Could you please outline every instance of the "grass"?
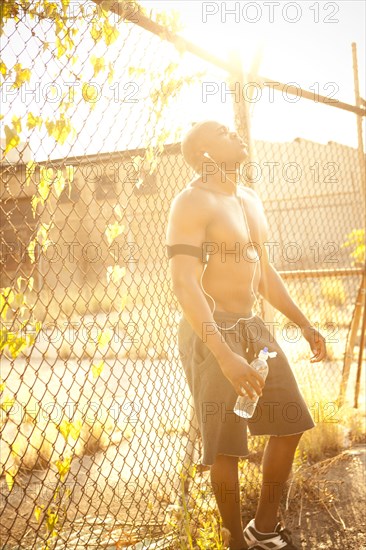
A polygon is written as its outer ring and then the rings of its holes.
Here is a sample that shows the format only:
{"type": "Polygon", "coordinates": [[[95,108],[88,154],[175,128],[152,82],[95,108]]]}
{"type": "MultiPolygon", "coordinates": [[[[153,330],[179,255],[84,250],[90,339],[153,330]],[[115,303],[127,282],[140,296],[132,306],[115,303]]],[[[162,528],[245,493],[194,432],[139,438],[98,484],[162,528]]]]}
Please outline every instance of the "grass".
{"type": "MultiPolygon", "coordinates": [[[[305,491],[309,494],[317,490],[319,483],[317,478],[317,486],[312,489],[312,479],[306,473],[312,467],[336,456],[343,450],[351,445],[365,440],[366,429],[364,412],[345,406],[338,408],[327,393],[317,385],[310,385],[304,395],[309,403],[318,403],[312,411],[316,426],[304,433],[296,452],[293,465],[293,473],[289,483],[289,491],[286,504],[287,508],[290,492],[300,494],[305,491]]],[[[229,532],[223,528],[208,478],[198,477],[197,470],[193,467],[190,471],[191,480],[189,498],[183,499],[183,508],[178,508],[169,523],[177,532],[180,541],[175,548],[179,550],[221,550],[228,547],[229,532]]],[[[260,493],[261,485],[261,459],[268,436],[253,437],[249,439],[252,456],[239,461],[239,476],[241,507],[246,519],[253,517],[260,493]]]]}
{"type": "Polygon", "coordinates": [[[321,294],[323,299],[327,303],[331,305],[338,306],[343,306],[346,302],[347,297],[345,288],[343,283],[341,279],[329,278],[323,278],[320,282],[321,294]]]}
{"type": "MultiPolygon", "coordinates": [[[[15,399],[12,405],[16,411],[22,411],[22,414],[15,414],[12,420],[11,408],[8,409],[9,416],[3,414],[0,425],[2,444],[0,459],[0,475],[5,474],[10,467],[18,471],[31,471],[35,469],[44,470],[50,467],[61,456],[80,457],[94,454],[98,451],[107,449],[112,441],[116,442],[118,434],[115,421],[106,408],[101,405],[97,412],[91,406],[81,414],[76,410],[72,420],[65,414],[56,425],[47,411],[42,408],[33,398],[29,398],[26,407],[15,399]]],[[[124,435],[120,432],[120,438],[124,435]]]]}
{"type": "MultiPolygon", "coordinates": [[[[316,383],[311,378],[306,380],[305,396],[315,418],[317,427],[306,432],[301,440],[294,460],[294,476],[300,481],[304,469],[337,453],[354,442],[365,441],[365,416],[360,412],[345,406],[338,410],[335,401],[335,396],[319,385],[320,376],[316,383]]],[[[28,417],[12,430],[17,438],[12,445],[10,435],[5,442],[8,452],[2,452],[0,468],[6,468],[16,462],[21,469],[46,468],[56,453],[63,454],[66,449],[74,455],[91,454],[110,445],[113,429],[113,419],[104,418],[100,420],[85,422],[78,439],[65,442],[60,436],[58,428],[51,422],[41,425],[28,417]],[[4,455],[11,451],[10,460],[4,455]]],[[[226,546],[228,534],[222,527],[216,504],[207,476],[200,477],[196,471],[192,469],[190,494],[183,501],[182,505],[172,509],[167,526],[179,534],[178,550],[195,549],[223,550],[226,546]]],[[[168,304],[161,306],[161,296],[169,295],[167,289],[161,294],[146,284],[143,295],[139,295],[127,303],[124,313],[136,324],[136,340],[125,351],[125,356],[131,359],[166,358],[173,336],[171,320],[172,314],[168,304]]],[[[340,280],[325,279],[309,282],[307,307],[316,319],[336,319],[343,326],[348,326],[349,320],[347,285],[340,280]]],[[[242,507],[246,514],[253,516],[261,485],[261,470],[260,461],[267,437],[250,437],[252,455],[249,460],[240,461],[239,468],[242,507]]],[[[60,320],[78,320],[80,328],[84,327],[83,316],[87,314],[105,313],[111,315],[116,303],[101,286],[99,296],[93,295],[89,302],[83,298],[66,296],[61,305],[60,320]]],[[[183,431],[183,425],[179,420],[162,419],[158,429],[161,436],[183,431]]],[[[66,342],[60,350],[61,357],[67,359],[73,356],[79,358],[78,351],[66,342]]],[[[301,293],[301,282],[297,281],[292,286],[297,290],[299,303],[305,298],[301,293]]],[[[303,353],[305,359],[309,353],[298,346],[294,355],[303,353]]],[[[52,318],[58,317],[52,309],[52,318]]]]}

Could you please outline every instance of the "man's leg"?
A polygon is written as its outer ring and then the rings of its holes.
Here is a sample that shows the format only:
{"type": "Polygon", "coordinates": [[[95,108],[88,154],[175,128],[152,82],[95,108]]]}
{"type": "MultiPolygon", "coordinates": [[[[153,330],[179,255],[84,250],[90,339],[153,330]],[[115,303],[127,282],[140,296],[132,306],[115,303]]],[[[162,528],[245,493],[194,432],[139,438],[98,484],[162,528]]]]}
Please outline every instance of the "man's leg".
{"type": "Polygon", "coordinates": [[[282,491],[290,473],[295,451],[302,434],[297,434],[288,436],[271,436],[268,442],[264,453],[263,462],[263,477],[261,494],[255,518],[255,526],[258,531],[265,533],[273,532],[278,520],[277,514],[282,491]]]}
{"type": "Polygon", "coordinates": [[[211,482],[224,527],[229,530],[231,534],[230,547],[233,550],[237,550],[243,548],[245,544],[243,533],[243,528],[241,519],[240,502],[240,495],[238,473],[238,457],[234,456],[221,455],[217,455],[216,459],[210,470],[211,482]]]}

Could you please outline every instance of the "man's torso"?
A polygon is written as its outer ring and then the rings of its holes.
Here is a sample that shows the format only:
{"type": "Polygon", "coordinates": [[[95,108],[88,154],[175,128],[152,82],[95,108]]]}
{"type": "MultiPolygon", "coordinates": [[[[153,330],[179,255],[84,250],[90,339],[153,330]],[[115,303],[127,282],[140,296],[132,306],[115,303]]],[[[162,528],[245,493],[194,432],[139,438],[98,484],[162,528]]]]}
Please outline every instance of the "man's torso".
{"type": "Polygon", "coordinates": [[[252,290],[257,293],[261,272],[259,259],[263,249],[263,237],[266,221],[260,201],[251,190],[243,186],[238,187],[238,193],[242,200],[238,196],[228,195],[214,191],[196,179],[188,184],[183,192],[191,192],[195,194],[194,200],[205,201],[204,205],[208,212],[209,223],[206,224],[205,231],[206,236],[203,246],[209,257],[207,266],[202,281],[204,288],[214,299],[216,303],[216,309],[237,312],[250,310],[255,300],[252,290]],[[245,221],[245,214],[247,219],[249,230],[245,221]]]}

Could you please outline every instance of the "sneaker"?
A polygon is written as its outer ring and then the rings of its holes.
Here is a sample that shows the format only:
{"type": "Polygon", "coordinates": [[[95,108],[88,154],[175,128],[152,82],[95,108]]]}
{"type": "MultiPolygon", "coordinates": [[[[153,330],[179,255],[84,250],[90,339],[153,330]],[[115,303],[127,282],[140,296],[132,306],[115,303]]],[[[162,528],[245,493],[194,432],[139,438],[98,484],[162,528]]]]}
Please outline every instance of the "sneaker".
{"type": "Polygon", "coordinates": [[[254,550],[275,550],[279,549],[290,550],[298,550],[292,543],[290,532],[286,529],[282,527],[280,523],[277,524],[274,532],[270,533],[264,533],[258,532],[255,528],[255,522],[253,518],[243,531],[245,541],[249,549],[254,550]]]}

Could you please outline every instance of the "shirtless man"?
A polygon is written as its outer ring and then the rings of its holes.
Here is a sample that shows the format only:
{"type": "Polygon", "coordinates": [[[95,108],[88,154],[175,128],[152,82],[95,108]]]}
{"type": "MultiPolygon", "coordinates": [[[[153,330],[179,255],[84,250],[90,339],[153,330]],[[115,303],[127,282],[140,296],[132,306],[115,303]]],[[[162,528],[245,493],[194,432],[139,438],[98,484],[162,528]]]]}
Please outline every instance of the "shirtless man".
{"type": "Polygon", "coordinates": [[[178,329],[179,352],[193,399],[203,446],[202,464],[210,466],[210,479],[224,526],[231,532],[230,550],[246,548],[277,549],[294,549],[289,532],[279,524],[277,515],[281,492],[291,470],[294,453],[303,432],[315,426],[285,355],[260,317],[252,312],[258,293],[300,328],[313,353],[311,362],[321,361],[326,355],[325,341],[290,297],[280,276],[270,263],[264,243],[269,241],[266,220],[260,199],[254,191],[238,183],[240,164],[248,158],[246,146],[235,133],[216,121],[205,121],[194,125],[182,141],[182,151],[185,159],[199,176],[188,184],[173,200],[170,211],[166,240],[174,292],[183,310],[178,329]],[[248,455],[247,428],[255,435],[270,435],[264,454],[262,488],[256,514],[243,531],[240,508],[240,491],[238,479],[238,457],[248,455]],[[232,412],[238,396],[247,394],[251,397],[260,396],[255,415],[248,421],[232,412]],[[268,359],[269,373],[265,382],[249,364],[266,344],[270,351],[277,351],[277,359],[268,359]]]}

